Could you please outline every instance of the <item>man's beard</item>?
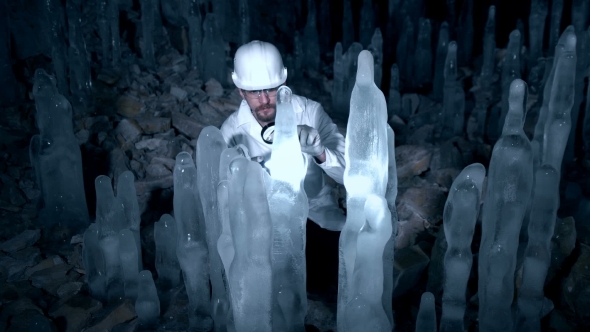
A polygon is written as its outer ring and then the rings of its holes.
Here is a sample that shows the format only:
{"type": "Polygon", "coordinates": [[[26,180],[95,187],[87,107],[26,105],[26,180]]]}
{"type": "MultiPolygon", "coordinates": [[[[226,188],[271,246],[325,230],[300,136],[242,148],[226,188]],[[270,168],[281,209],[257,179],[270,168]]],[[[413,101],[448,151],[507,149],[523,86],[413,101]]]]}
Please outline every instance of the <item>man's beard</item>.
{"type": "Polygon", "coordinates": [[[276,112],[276,104],[266,104],[268,105],[263,105],[256,108],[253,112],[258,121],[263,122],[271,122],[275,120],[276,112]],[[271,113],[266,109],[272,109],[271,113]]]}

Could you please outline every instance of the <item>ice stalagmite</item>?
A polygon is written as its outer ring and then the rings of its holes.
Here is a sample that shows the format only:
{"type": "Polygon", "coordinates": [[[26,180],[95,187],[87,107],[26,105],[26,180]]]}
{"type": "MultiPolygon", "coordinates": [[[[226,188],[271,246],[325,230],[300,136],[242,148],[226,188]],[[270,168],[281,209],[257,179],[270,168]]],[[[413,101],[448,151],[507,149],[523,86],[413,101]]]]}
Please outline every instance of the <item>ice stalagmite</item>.
{"type": "Polygon", "coordinates": [[[345,80],[347,79],[346,70],[343,55],[342,43],[338,42],[335,46],[334,52],[333,73],[333,82],[331,90],[332,103],[332,107],[335,113],[340,115],[345,112],[343,110],[349,108],[345,106],[347,102],[345,99],[345,90],[346,84],[345,80]]]}
{"type": "Polygon", "coordinates": [[[443,222],[445,237],[448,245],[444,260],[444,290],[442,300],[442,315],[440,325],[440,332],[464,331],[464,317],[466,305],[466,289],[472,265],[472,259],[471,244],[478,215],[482,191],[482,186],[485,175],[485,169],[483,165],[476,163],[465,167],[452,184],[444,209],[443,222]]]}
{"type": "Polygon", "coordinates": [[[154,241],[156,250],[155,267],[158,274],[158,280],[160,280],[165,288],[169,288],[179,286],[181,281],[180,276],[181,271],[176,253],[177,241],[178,240],[176,222],[174,218],[168,214],[161,215],[159,222],[154,222],[154,241]]]}
{"type": "Polygon", "coordinates": [[[362,0],[362,5],[360,14],[359,31],[359,39],[361,44],[366,48],[370,44],[372,36],[375,30],[375,12],[373,8],[373,0],[362,0]]]}
{"type": "Polygon", "coordinates": [[[311,69],[317,72],[320,68],[320,48],[318,32],[316,20],[316,11],[315,0],[308,0],[308,11],[307,22],[304,29],[303,38],[302,42],[305,46],[303,51],[304,55],[304,62],[307,68],[311,69]]]}
{"type": "Polygon", "coordinates": [[[473,41],[474,37],[473,6],[473,0],[464,0],[461,9],[457,30],[456,29],[457,37],[457,41],[460,46],[458,50],[458,66],[464,66],[469,65],[472,59],[473,41]]]}
{"type": "Polygon", "coordinates": [[[516,79],[511,85],[509,101],[510,108],[506,118],[501,138],[495,144],[490,162],[487,186],[482,213],[482,237],[479,254],[479,280],[478,287],[480,332],[512,331],[512,318],[511,307],[514,290],[514,276],[519,235],[523,219],[531,193],[533,178],[533,165],[531,145],[523,130],[524,114],[524,100],[526,85],[522,80],[516,79]]]}
{"type": "Polygon", "coordinates": [[[248,0],[239,0],[239,7],[240,29],[240,37],[241,45],[245,44],[250,42],[250,15],[248,3],[248,0]]]}
{"type": "Polygon", "coordinates": [[[208,126],[203,129],[198,137],[196,149],[197,153],[196,157],[197,173],[197,185],[204,213],[206,229],[206,240],[208,248],[209,258],[209,273],[212,290],[212,296],[211,300],[213,317],[216,331],[221,331],[226,329],[226,323],[229,310],[229,302],[227,290],[224,284],[223,267],[221,259],[217,249],[217,243],[221,233],[221,224],[218,212],[218,200],[216,194],[220,176],[219,175],[220,159],[222,152],[228,147],[218,127],[208,126]]]}
{"type": "Polygon", "coordinates": [[[83,34],[80,8],[72,1],[67,1],[66,5],[68,21],[69,50],[68,48],[69,70],[71,99],[75,113],[85,113],[91,107],[92,91],[91,71],[89,58],[83,34]]]}
{"type": "Polygon", "coordinates": [[[232,231],[232,240],[235,251],[235,255],[230,267],[228,276],[230,287],[233,314],[236,332],[272,332],[272,272],[271,268],[272,222],[267,199],[265,182],[270,179],[264,177],[265,172],[258,163],[241,158],[237,158],[230,165],[231,173],[228,180],[229,218],[232,231]]]}
{"type": "Polygon", "coordinates": [[[160,302],[158,296],[156,287],[153,280],[151,272],[148,270],[144,270],[139,273],[138,284],[138,296],[135,302],[135,310],[138,316],[139,324],[143,327],[152,327],[156,325],[158,321],[160,313],[160,302]]]}
{"type": "Polygon", "coordinates": [[[124,286],[125,297],[134,300],[137,298],[138,292],[138,283],[139,271],[137,262],[138,260],[138,253],[134,235],[129,229],[125,228],[119,232],[119,255],[124,286]]]}
{"type": "Polygon", "coordinates": [[[97,16],[98,32],[101,42],[101,51],[102,59],[101,63],[103,67],[108,67],[110,63],[111,52],[110,51],[110,44],[111,40],[110,35],[110,27],[108,19],[108,15],[109,0],[99,0],[96,2],[97,6],[97,16]]]}
{"type": "Polygon", "coordinates": [[[399,65],[400,77],[400,83],[405,88],[412,87],[414,82],[413,71],[413,56],[415,52],[415,28],[411,19],[407,15],[404,21],[403,29],[396,48],[396,61],[399,65]]]}
{"type": "Polygon", "coordinates": [[[342,31],[342,39],[341,41],[343,49],[348,49],[355,39],[352,10],[352,3],[351,5],[352,0],[343,0],[343,6],[342,31]]]}
{"type": "Polygon", "coordinates": [[[433,58],[431,42],[431,24],[429,19],[421,19],[420,22],[416,46],[414,64],[414,77],[417,88],[423,86],[432,81],[432,68],[433,58]]]}
{"type": "Polygon", "coordinates": [[[301,35],[299,31],[295,31],[294,35],[293,56],[293,66],[294,76],[299,78],[302,77],[303,72],[304,58],[304,48],[301,35]]]}
{"type": "MultiPolygon", "coordinates": [[[[203,37],[202,28],[202,22],[201,14],[198,7],[199,1],[197,0],[186,0],[188,3],[188,12],[186,18],[188,25],[189,29],[188,33],[189,35],[190,51],[190,64],[192,69],[197,69],[202,70],[202,58],[201,45],[203,37]]],[[[242,37],[244,37],[243,34],[245,32],[242,32],[242,37]]],[[[240,10],[240,16],[242,13],[240,10]]]]}
{"type": "Polygon", "coordinates": [[[438,101],[443,101],[443,92],[445,80],[444,78],[445,64],[448,51],[449,38],[449,28],[447,22],[443,22],[440,27],[439,30],[437,45],[435,59],[434,71],[433,86],[433,98],[438,101]]]}
{"type": "Polygon", "coordinates": [[[110,178],[106,176],[102,175],[95,178],[95,187],[97,200],[96,207],[96,219],[99,229],[99,243],[104,257],[105,263],[107,294],[108,301],[117,301],[124,297],[124,288],[121,270],[121,265],[119,253],[119,232],[125,227],[125,216],[122,204],[115,198],[110,178]]]}
{"type": "MultiPolygon", "coordinates": [[[[543,92],[543,100],[542,105],[539,111],[539,116],[534,129],[533,138],[531,142],[533,150],[535,167],[542,165],[543,155],[545,150],[544,141],[546,126],[548,119],[550,99],[551,99],[558,61],[565,52],[571,53],[575,53],[576,45],[576,39],[573,25],[569,26],[561,36],[555,48],[554,59],[548,75],[546,70],[546,76],[549,76],[546,80],[543,92]]],[[[555,169],[561,169],[559,167],[555,169]]]]}
{"type": "Polygon", "coordinates": [[[333,32],[332,31],[332,20],[333,14],[331,10],[331,2],[329,1],[320,0],[318,14],[318,31],[320,47],[320,53],[323,54],[328,51],[332,44],[331,40],[333,32]]]}
{"type": "Polygon", "coordinates": [[[393,64],[390,70],[390,84],[388,100],[387,106],[388,108],[388,120],[394,115],[399,115],[401,110],[401,97],[399,83],[399,70],[397,64],[393,64]]]}
{"type": "Polygon", "coordinates": [[[448,51],[445,63],[444,72],[444,87],[442,123],[442,128],[441,137],[444,139],[462,135],[464,124],[464,109],[465,97],[463,89],[457,82],[457,45],[455,41],[451,41],[448,46],[448,51]]]}
{"type": "MultiPolygon", "coordinates": [[[[419,311],[416,320],[416,325],[415,332],[437,332],[436,315],[434,297],[432,293],[426,292],[422,294],[421,298],[419,311]]],[[[452,330],[455,331],[463,331],[461,330],[452,330]]]]}
{"type": "Polygon", "coordinates": [[[370,46],[369,44],[368,49],[373,56],[374,60],[375,85],[376,84],[378,88],[382,88],[381,87],[383,72],[383,37],[379,28],[374,31],[373,37],[372,35],[370,46]]]}
{"type": "Polygon", "coordinates": [[[9,12],[7,4],[7,0],[1,0],[0,3],[0,106],[7,106],[16,100],[16,88],[14,72],[12,70],[11,49],[10,44],[11,44],[9,12]]]}
{"type": "Polygon", "coordinates": [[[558,39],[560,35],[561,29],[561,20],[563,12],[564,0],[551,0],[551,6],[549,36],[549,55],[554,55],[555,47],[558,42],[558,39]]]}
{"type": "Polygon", "coordinates": [[[545,23],[548,12],[549,0],[532,0],[529,18],[529,58],[531,62],[530,69],[537,63],[538,58],[542,57],[543,53],[543,40],[545,28],[545,23]]]}
{"type": "Polygon", "coordinates": [[[542,165],[535,173],[535,182],[533,192],[530,216],[528,224],[528,242],[524,255],[522,283],[518,293],[518,313],[514,331],[531,332],[541,331],[540,321],[542,317],[542,312],[544,297],[544,287],[548,269],[551,262],[551,238],[553,234],[559,201],[559,174],[556,169],[548,165],[542,165]]]}
{"type": "Polygon", "coordinates": [[[35,73],[33,92],[37,112],[35,116],[36,124],[39,129],[40,136],[31,140],[32,163],[39,180],[39,187],[42,191],[43,207],[39,214],[39,221],[48,227],[55,225],[64,225],[70,227],[73,232],[84,230],[89,224],[89,218],[84,189],[81,154],[77,138],[74,134],[72,119],[72,110],[69,102],[64,96],[58,93],[53,77],[48,75],[44,70],[38,69],[35,73]]]}
{"type": "Polygon", "coordinates": [[[201,49],[203,53],[202,57],[203,61],[203,78],[205,81],[211,78],[213,78],[225,87],[228,83],[227,76],[227,71],[225,51],[225,45],[217,23],[217,18],[213,13],[208,13],[203,24],[203,41],[201,49]]]}
{"type": "Polygon", "coordinates": [[[280,87],[277,96],[277,110],[275,131],[272,149],[271,159],[268,163],[271,170],[271,180],[269,190],[267,194],[273,231],[272,252],[273,310],[273,331],[304,331],[304,321],[307,310],[305,243],[306,222],[309,208],[306,194],[301,185],[307,170],[307,164],[301,152],[298,134],[296,117],[291,101],[292,91],[287,87],[280,87]]]}
{"type": "Polygon", "coordinates": [[[398,217],[395,203],[398,191],[397,186],[397,173],[395,153],[395,135],[393,130],[388,124],[387,129],[388,155],[388,180],[386,188],[385,197],[391,218],[391,224],[392,232],[385,246],[383,256],[383,267],[384,279],[382,301],[385,312],[392,327],[394,326],[393,316],[392,301],[393,291],[394,257],[395,239],[397,232],[398,217]]]}
{"type": "Polygon", "coordinates": [[[382,332],[392,332],[392,326],[382,304],[384,268],[382,257],[387,243],[390,239],[392,232],[391,215],[389,211],[387,202],[381,195],[369,194],[365,201],[363,215],[364,213],[365,221],[358,235],[353,275],[349,285],[350,299],[345,308],[344,329],[338,331],[354,332],[369,331],[382,332]]]}
{"type": "Polygon", "coordinates": [[[124,222],[124,227],[129,229],[132,233],[136,244],[138,257],[137,258],[138,271],[143,270],[141,246],[140,233],[140,226],[141,220],[135,186],[134,174],[130,171],[125,171],[119,175],[117,183],[117,198],[123,206],[125,214],[126,222],[124,222]]]}
{"type": "MultiPolygon", "coordinates": [[[[574,101],[575,85],[576,63],[576,56],[575,52],[567,50],[569,48],[575,49],[576,41],[575,34],[571,33],[566,40],[566,51],[556,60],[555,73],[554,79],[552,84],[550,100],[549,101],[547,117],[544,130],[541,165],[550,165],[560,173],[564,153],[568,139],[571,126],[571,111],[574,101]]],[[[568,30],[573,27],[569,26],[568,30]]]]}
{"type": "Polygon", "coordinates": [[[351,286],[356,257],[358,234],[365,223],[364,208],[367,195],[374,194],[382,197],[385,195],[388,176],[387,113],[387,108],[383,94],[374,84],[372,55],[367,51],[361,51],[358,57],[358,67],[355,84],[351,97],[350,115],[348,121],[345,145],[345,161],[347,166],[344,173],[344,183],[347,193],[347,219],[340,236],[338,302],[337,324],[340,331],[345,331],[344,327],[345,309],[348,302],[352,299],[351,286]]]}
{"type": "Polygon", "coordinates": [[[57,81],[57,86],[60,93],[64,95],[69,95],[69,90],[67,72],[67,60],[66,27],[64,8],[59,0],[41,1],[44,24],[45,32],[44,37],[49,41],[51,53],[51,60],[57,81]]]}
{"type": "MultiPolygon", "coordinates": [[[[141,10],[142,43],[141,50],[142,57],[147,67],[154,67],[156,63],[155,57],[154,42],[153,37],[155,9],[154,8],[155,4],[155,0],[140,0],[141,10]]],[[[104,1],[106,0],[99,0],[104,1]]]]}
{"type": "Polygon", "coordinates": [[[219,176],[219,182],[217,187],[218,211],[220,222],[220,235],[217,244],[217,249],[223,264],[224,272],[224,282],[226,282],[226,288],[228,288],[227,281],[229,270],[235,254],[235,250],[233,245],[231,228],[229,221],[229,193],[228,180],[230,173],[229,166],[234,159],[243,157],[247,159],[250,159],[246,146],[239,145],[231,148],[226,148],[222,153],[220,157],[219,176]]]}
{"type": "Polygon", "coordinates": [[[97,223],[92,223],[84,233],[83,242],[83,262],[85,271],[86,281],[88,284],[91,296],[99,301],[103,301],[106,297],[106,284],[105,263],[99,242],[99,229],[97,223]]]}
{"type": "Polygon", "coordinates": [[[197,171],[192,158],[187,152],[180,152],[176,158],[176,163],[173,174],[174,180],[174,214],[177,225],[178,238],[176,252],[180,266],[183,272],[185,286],[189,300],[189,308],[188,312],[190,328],[206,330],[214,327],[211,315],[209,279],[207,258],[208,254],[205,236],[205,227],[202,207],[197,187],[197,171]]]}
{"type": "MultiPolygon", "coordinates": [[[[576,141],[576,134],[578,126],[578,121],[580,109],[584,99],[585,78],[589,75],[590,55],[590,30],[587,30],[575,28],[576,32],[576,63],[575,86],[574,103],[571,112],[571,128],[564,156],[564,163],[571,163],[574,161],[576,141]]],[[[579,20],[578,25],[585,26],[586,19],[583,17],[577,19],[579,20]]],[[[590,8],[578,8],[582,10],[590,11],[590,8]]]]}
{"type": "Polygon", "coordinates": [[[335,61],[334,65],[335,75],[335,82],[333,88],[333,100],[335,100],[338,108],[335,108],[336,117],[344,120],[348,119],[350,106],[350,98],[354,84],[355,76],[357,69],[357,61],[359,53],[363,50],[361,43],[354,42],[340,58],[338,44],[335,46],[335,61]]]}
{"type": "Polygon", "coordinates": [[[504,121],[509,108],[508,101],[511,83],[516,79],[521,79],[520,56],[520,43],[521,35],[519,31],[516,29],[510,33],[508,46],[503,60],[501,77],[502,91],[502,100],[500,117],[498,123],[498,132],[503,128],[504,121]]]}
{"type": "MultiPolygon", "coordinates": [[[[121,44],[120,40],[119,17],[119,0],[108,0],[108,5],[107,12],[108,22],[110,30],[111,62],[112,66],[114,67],[118,66],[121,60],[121,44]]],[[[159,6],[159,4],[155,6],[159,6]]]]}
{"type": "Polygon", "coordinates": [[[487,90],[491,88],[492,82],[492,78],[495,68],[495,52],[496,48],[495,33],[495,6],[490,6],[488,10],[488,15],[485,27],[483,41],[483,62],[479,82],[481,89],[487,90]]]}

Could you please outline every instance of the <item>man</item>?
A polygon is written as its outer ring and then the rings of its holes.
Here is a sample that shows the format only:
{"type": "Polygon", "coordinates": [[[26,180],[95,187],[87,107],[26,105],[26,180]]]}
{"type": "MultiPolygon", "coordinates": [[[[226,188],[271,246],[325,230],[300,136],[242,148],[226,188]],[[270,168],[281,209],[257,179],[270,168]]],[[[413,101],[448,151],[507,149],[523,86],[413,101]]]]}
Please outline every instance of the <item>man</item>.
{"type": "MultiPolygon", "coordinates": [[[[232,147],[241,144],[246,145],[253,160],[263,163],[269,160],[273,146],[263,140],[261,134],[263,127],[275,121],[276,112],[276,97],[278,88],[286,82],[288,69],[283,66],[281,55],[275,46],[269,43],[260,41],[253,41],[240,47],[235,54],[232,78],[243,100],[238,110],[227,118],[220,128],[228,147],[232,147]]],[[[308,159],[308,168],[304,183],[304,188],[309,201],[309,218],[324,229],[340,231],[345,223],[345,216],[332,193],[334,187],[326,183],[324,172],[336,182],[342,184],[345,163],[344,158],[345,145],[344,138],[338,131],[337,127],[325,112],[320,104],[304,97],[293,94],[291,102],[296,115],[301,149],[308,159]]]]}

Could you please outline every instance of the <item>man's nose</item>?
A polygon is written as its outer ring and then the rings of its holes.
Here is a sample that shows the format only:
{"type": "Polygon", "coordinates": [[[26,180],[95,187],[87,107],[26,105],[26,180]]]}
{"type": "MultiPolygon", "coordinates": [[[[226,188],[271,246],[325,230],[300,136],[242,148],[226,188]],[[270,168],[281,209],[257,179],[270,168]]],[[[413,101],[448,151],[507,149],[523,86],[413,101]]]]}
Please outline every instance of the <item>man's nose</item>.
{"type": "Polygon", "coordinates": [[[259,97],[259,100],[261,104],[268,104],[270,101],[270,99],[268,95],[265,91],[261,91],[261,93],[259,97]]]}

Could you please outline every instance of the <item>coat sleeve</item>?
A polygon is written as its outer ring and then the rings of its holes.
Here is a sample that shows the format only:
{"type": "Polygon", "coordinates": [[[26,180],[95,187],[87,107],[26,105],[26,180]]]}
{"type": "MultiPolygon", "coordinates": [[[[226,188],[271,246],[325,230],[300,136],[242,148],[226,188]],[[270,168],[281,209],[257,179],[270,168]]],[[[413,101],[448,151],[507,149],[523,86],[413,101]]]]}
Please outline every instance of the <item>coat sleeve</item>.
{"type": "Polygon", "coordinates": [[[317,129],[320,135],[320,137],[326,149],[326,161],[321,164],[316,164],[326,172],[326,174],[337,182],[341,184],[343,183],[343,175],[345,167],[345,161],[344,157],[345,149],[345,140],[343,135],[339,133],[337,126],[327,114],[319,103],[316,103],[315,113],[314,118],[315,122],[313,127],[317,129]]]}
{"type": "Polygon", "coordinates": [[[233,116],[229,116],[223,123],[220,128],[220,130],[225,141],[228,146],[228,147],[232,147],[236,145],[237,145],[235,141],[234,136],[236,130],[235,126],[233,122],[234,122],[233,116]]]}

